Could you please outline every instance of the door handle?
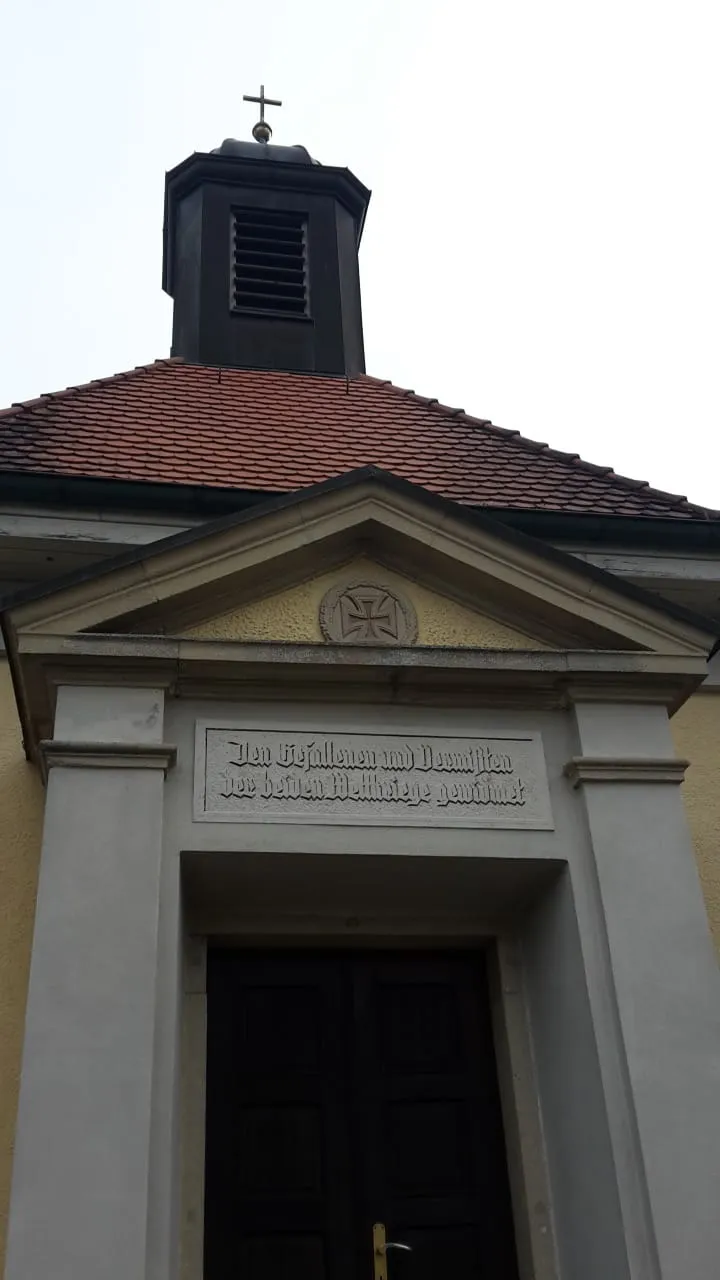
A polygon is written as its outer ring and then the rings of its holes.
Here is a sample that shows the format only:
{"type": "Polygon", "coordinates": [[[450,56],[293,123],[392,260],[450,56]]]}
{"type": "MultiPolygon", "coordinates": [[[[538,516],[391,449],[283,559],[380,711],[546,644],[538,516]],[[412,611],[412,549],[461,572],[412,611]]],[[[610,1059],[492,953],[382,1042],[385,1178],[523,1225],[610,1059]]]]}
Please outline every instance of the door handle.
{"type": "Polygon", "coordinates": [[[412,1252],[412,1246],[403,1242],[387,1241],[385,1223],[374,1223],[373,1231],[374,1280],[388,1280],[387,1255],[388,1250],[395,1249],[407,1252],[412,1252]]]}

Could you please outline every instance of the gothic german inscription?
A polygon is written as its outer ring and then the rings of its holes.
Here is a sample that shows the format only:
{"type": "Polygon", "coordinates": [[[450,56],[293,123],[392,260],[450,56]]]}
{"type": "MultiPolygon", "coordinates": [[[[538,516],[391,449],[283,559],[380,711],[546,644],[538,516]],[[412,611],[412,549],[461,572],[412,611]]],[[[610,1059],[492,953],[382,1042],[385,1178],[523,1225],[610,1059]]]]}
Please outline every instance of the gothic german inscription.
{"type": "Polygon", "coordinates": [[[553,826],[540,736],[482,738],[283,731],[197,724],[194,820],[205,821],[274,821],[354,824],[492,827],[548,829],[553,826]]]}

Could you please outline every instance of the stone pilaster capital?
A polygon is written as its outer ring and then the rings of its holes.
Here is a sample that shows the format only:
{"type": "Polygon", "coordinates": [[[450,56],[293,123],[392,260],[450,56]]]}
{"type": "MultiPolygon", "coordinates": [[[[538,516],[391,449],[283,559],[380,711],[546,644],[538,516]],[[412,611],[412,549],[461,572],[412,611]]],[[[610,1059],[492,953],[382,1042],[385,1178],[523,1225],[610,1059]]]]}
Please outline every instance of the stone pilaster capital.
{"type": "Polygon", "coordinates": [[[161,743],[102,742],[72,741],[51,739],[40,742],[40,752],[46,774],[52,767],[71,767],[117,769],[162,769],[165,774],[175,763],[178,749],[173,745],[161,743]]]}
{"type": "Polygon", "coordinates": [[[563,772],[574,788],[590,783],[650,783],[681,784],[689,762],[681,759],[634,756],[630,757],[612,756],[574,757],[565,764],[563,772]]]}

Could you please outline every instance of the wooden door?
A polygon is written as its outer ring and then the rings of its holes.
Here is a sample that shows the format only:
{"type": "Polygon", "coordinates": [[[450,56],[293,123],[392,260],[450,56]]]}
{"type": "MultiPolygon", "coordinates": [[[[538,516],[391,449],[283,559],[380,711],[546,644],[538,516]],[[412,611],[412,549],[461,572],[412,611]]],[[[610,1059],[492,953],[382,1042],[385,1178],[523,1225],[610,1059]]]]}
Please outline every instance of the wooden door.
{"type": "Polygon", "coordinates": [[[481,953],[329,952],[252,952],[212,949],[208,959],[208,1031],[205,1280],[373,1280],[372,1224],[384,1222],[388,1240],[410,1244],[413,1252],[388,1251],[389,1280],[516,1280],[515,1253],[484,963],[481,953]]]}

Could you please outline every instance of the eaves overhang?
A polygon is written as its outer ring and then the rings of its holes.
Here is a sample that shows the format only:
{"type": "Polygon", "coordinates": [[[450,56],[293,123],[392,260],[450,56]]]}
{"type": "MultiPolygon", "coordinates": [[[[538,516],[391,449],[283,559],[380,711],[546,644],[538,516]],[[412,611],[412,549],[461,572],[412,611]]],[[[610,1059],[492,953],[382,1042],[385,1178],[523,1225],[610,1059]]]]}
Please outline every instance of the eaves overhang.
{"type": "MultiPolygon", "coordinates": [[[[279,495],[264,490],[87,477],[35,471],[0,471],[0,493],[5,500],[20,503],[83,507],[99,507],[129,512],[184,513],[212,520],[272,500],[279,495]]],[[[466,504],[463,509],[478,512],[531,537],[561,545],[582,542],[604,547],[631,547],[720,554],[720,519],[633,517],[590,514],[529,508],[490,506],[479,507],[466,504]]]]}

